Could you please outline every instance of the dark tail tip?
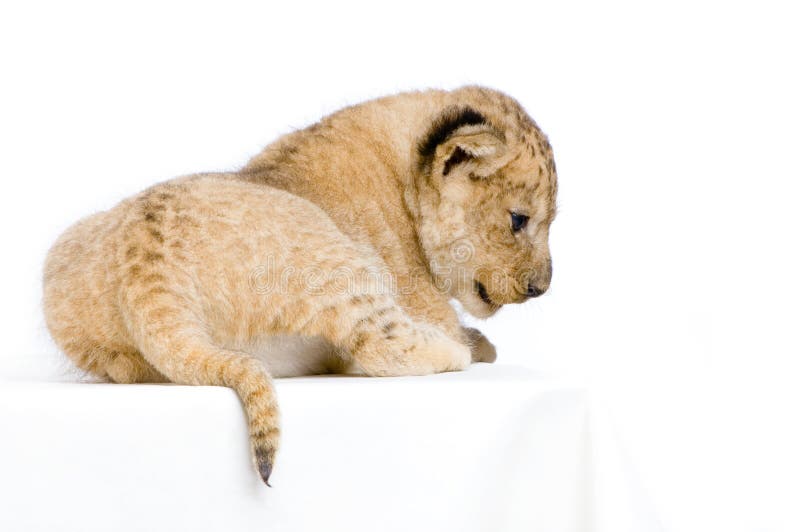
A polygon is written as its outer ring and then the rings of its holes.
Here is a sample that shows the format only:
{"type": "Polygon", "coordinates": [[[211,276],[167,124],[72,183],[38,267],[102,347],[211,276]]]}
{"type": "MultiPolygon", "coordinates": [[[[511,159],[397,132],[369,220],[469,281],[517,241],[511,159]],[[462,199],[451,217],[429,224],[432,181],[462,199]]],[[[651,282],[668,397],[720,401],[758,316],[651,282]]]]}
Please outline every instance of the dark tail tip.
{"type": "Polygon", "coordinates": [[[259,473],[263,481],[268,487],[272,487],[269,481],[273,468],[271,453],[267,452],[262,452],[256,451],[256,459],[259,473]]]}

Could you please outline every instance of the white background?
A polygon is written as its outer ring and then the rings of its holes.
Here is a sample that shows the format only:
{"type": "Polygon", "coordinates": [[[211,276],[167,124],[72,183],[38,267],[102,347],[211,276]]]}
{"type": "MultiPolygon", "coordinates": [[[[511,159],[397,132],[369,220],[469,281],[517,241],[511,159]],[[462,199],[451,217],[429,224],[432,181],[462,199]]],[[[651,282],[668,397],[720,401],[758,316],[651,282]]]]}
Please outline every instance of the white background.
{"type": "Polygon", "coordinates": [[[3,370],[40,376],[60,370],[60,358],[47,336],[39,306],[41,265],[48,246],[68,224],[160,180],[195,171],[235,169],[278,135],[306,125],[341,106],[401,90],[478,83],[499,88],[518,98],[551,137],[560,177],[559,216],[551,232],[555,273],[551,293],[521,307],[505,309],[481,326],[499,348],[499,360],[547,372],[582,376],[608,402],[643,486],[664,528],[671,531],[787,531],[800,529],[800,448],[797,333],[800,299],[798,236],[800,105],[798,17],[789,2],[621,4],[438,2],[385,4],[225,3],[215,7],[196,2],[4,3],[0,11],[0,138],[2,262],[0,317],[5,344],[0,359],[3,370]]]}

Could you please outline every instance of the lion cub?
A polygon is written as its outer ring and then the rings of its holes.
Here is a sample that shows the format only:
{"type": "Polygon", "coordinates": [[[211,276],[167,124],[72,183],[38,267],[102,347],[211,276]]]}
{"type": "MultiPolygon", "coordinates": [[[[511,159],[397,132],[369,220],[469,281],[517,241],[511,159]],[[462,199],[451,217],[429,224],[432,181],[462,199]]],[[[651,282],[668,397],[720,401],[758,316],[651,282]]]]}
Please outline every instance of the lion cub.
{"type": "Polygon", "coordinates": [[[161,382],[232,387],[241,398],[248,417],[252,449],[262,479],[268,481],[278,443],[278,408],[270,377],[339,372],[376,376],[415,375],[462,370],[475,360],[494,361],[494,348],[477,330],[462,328],[449,300],[454,297],[473,315],[486,318],[507,303],[519,303],[547,291],[552,274],[547,235],[555,213],[556,176],[551,147],[541,131],[516,101],[499,92],[479,87],[467,87],[449,92],[435,90],[400,94],[346,108],[303,130],[279,138],[238,172],[194,175],[162,183],[70,227],[51,248],[44,269],[44,308],[47,324],[56,342],[81,369],[117,383],[161,382]]]}

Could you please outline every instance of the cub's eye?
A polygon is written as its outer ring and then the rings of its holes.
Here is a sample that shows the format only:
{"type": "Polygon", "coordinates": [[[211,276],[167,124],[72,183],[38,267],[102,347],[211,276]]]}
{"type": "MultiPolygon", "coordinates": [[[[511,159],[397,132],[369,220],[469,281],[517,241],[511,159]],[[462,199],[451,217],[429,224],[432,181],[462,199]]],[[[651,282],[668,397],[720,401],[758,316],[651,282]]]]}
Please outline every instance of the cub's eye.
{"type": "Polygon", "coordinates": [[[512,212],[511,213],[511,225],[512,231],[517,232],[524,229],[527,225],[529,218],[529,216],[512,212]]]}

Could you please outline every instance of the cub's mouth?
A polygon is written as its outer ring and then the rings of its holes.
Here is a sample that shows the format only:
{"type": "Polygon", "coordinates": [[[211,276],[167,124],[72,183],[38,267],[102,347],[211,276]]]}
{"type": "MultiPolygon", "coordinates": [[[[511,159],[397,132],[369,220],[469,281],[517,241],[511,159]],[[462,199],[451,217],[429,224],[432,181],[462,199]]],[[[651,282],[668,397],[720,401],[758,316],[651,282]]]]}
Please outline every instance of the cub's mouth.
{"type": "Polygon", "coordinates": [[[482,301],[487,305],[493,308],[500,306],[493,302],[489,296],[487,291],[485,285],[479,281],[475,280],[474,285],[475,290],[482,301]]]}
{"type": "Polygon", "coordinates": [[[462,291],[464,298],[460,300],[466,311],[478,318],[487,318],[495,314],[503,305],[493,300],[484,284],[476,279],[472,278],[472,291],[462,291]]]}

